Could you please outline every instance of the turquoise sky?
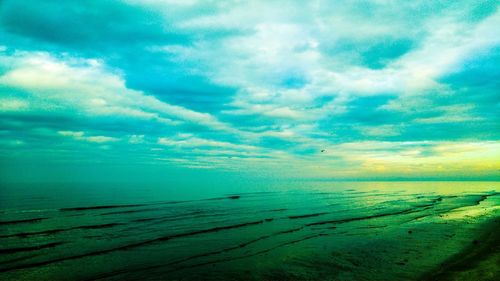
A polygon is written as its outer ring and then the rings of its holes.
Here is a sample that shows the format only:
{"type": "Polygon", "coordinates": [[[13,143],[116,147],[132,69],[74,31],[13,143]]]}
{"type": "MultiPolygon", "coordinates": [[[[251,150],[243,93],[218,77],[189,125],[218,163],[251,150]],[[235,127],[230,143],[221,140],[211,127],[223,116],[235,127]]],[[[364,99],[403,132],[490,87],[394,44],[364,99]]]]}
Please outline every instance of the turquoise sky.
{"type": "Polygon", "coordinates": [[[500,179],[500,127],[499,117],[500,87],[500,1],[200,1],[194,0],[52,1],[2,0],[0,4],[0,167],[3,181],[43,181],[60,180],[125,181],[189,179],[193,182],[222,177],[320,179],[500,179]]]}

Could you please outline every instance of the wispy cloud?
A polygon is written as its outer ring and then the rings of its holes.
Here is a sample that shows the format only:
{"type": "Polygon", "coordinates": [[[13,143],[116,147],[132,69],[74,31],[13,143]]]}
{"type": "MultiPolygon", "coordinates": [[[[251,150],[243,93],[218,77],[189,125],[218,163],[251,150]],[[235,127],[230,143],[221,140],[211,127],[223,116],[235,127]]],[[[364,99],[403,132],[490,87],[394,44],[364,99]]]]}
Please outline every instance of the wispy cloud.
{"type": "Polygon", "coordinates": [[[85,133],[81,131],[59,131],[58,133],[63,136],[70,137],[75,138],[73,139],[79,140],[96,143],[102,143],[119,141],[119,139],[114,137],[104,136],[89,136],[85,135],[85,133]]]}

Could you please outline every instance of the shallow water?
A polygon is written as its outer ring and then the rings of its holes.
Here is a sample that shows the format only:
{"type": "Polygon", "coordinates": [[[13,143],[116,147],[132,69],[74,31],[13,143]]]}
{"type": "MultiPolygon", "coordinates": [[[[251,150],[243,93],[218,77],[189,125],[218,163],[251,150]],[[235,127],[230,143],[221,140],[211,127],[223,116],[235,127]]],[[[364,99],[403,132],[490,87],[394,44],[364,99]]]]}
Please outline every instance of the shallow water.
{"type": "Polygon", "coordinates": [[[485,222],[500,215],[499,182],[301,182],[295,184],[207,190],[201,193],[190,190],[175,190],[164,187],[135,188],[130,186],[3,186],[0,202],[0,280],[6,280],[125,280],[404,280],[414,280],[467,247],[481,235],[485,222]]]}

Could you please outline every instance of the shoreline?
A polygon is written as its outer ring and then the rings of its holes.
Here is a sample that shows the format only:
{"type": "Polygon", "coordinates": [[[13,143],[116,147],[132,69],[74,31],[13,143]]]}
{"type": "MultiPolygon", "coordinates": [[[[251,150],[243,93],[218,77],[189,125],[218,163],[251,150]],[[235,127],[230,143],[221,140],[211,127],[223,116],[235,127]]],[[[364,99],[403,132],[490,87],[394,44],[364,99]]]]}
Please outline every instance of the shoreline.
{"type": "Polygon", "coordinates": [[[434,270],[424,275],[420,280],[423,281],[466,281],[470,280],[481,281],[492,281],[499,280],[500,274],[500,217],[496,217],[485,224],[486,231],[476,240],[471,241],[471,245],[467,247],[462,251],[456,255],[450,258],[434,270]]]}

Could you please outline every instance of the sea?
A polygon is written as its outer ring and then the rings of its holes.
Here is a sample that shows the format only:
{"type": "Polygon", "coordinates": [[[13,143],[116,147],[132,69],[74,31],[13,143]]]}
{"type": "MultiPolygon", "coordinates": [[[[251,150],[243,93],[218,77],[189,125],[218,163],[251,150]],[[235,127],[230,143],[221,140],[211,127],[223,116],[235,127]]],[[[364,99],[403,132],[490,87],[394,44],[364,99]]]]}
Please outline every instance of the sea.
{"type": "Polygon", "coordinates": [[[108,183],[3,184],[0,190],[0,280],[285,280],[417,280],[480,241],[486,225],[500,217],[500,182],[458,181],[387,182],[323,181],[264,184],[259,182],[248,188],[218,188],[199,186],[184,189],[166,184],[151,185],[108,183]]]}

